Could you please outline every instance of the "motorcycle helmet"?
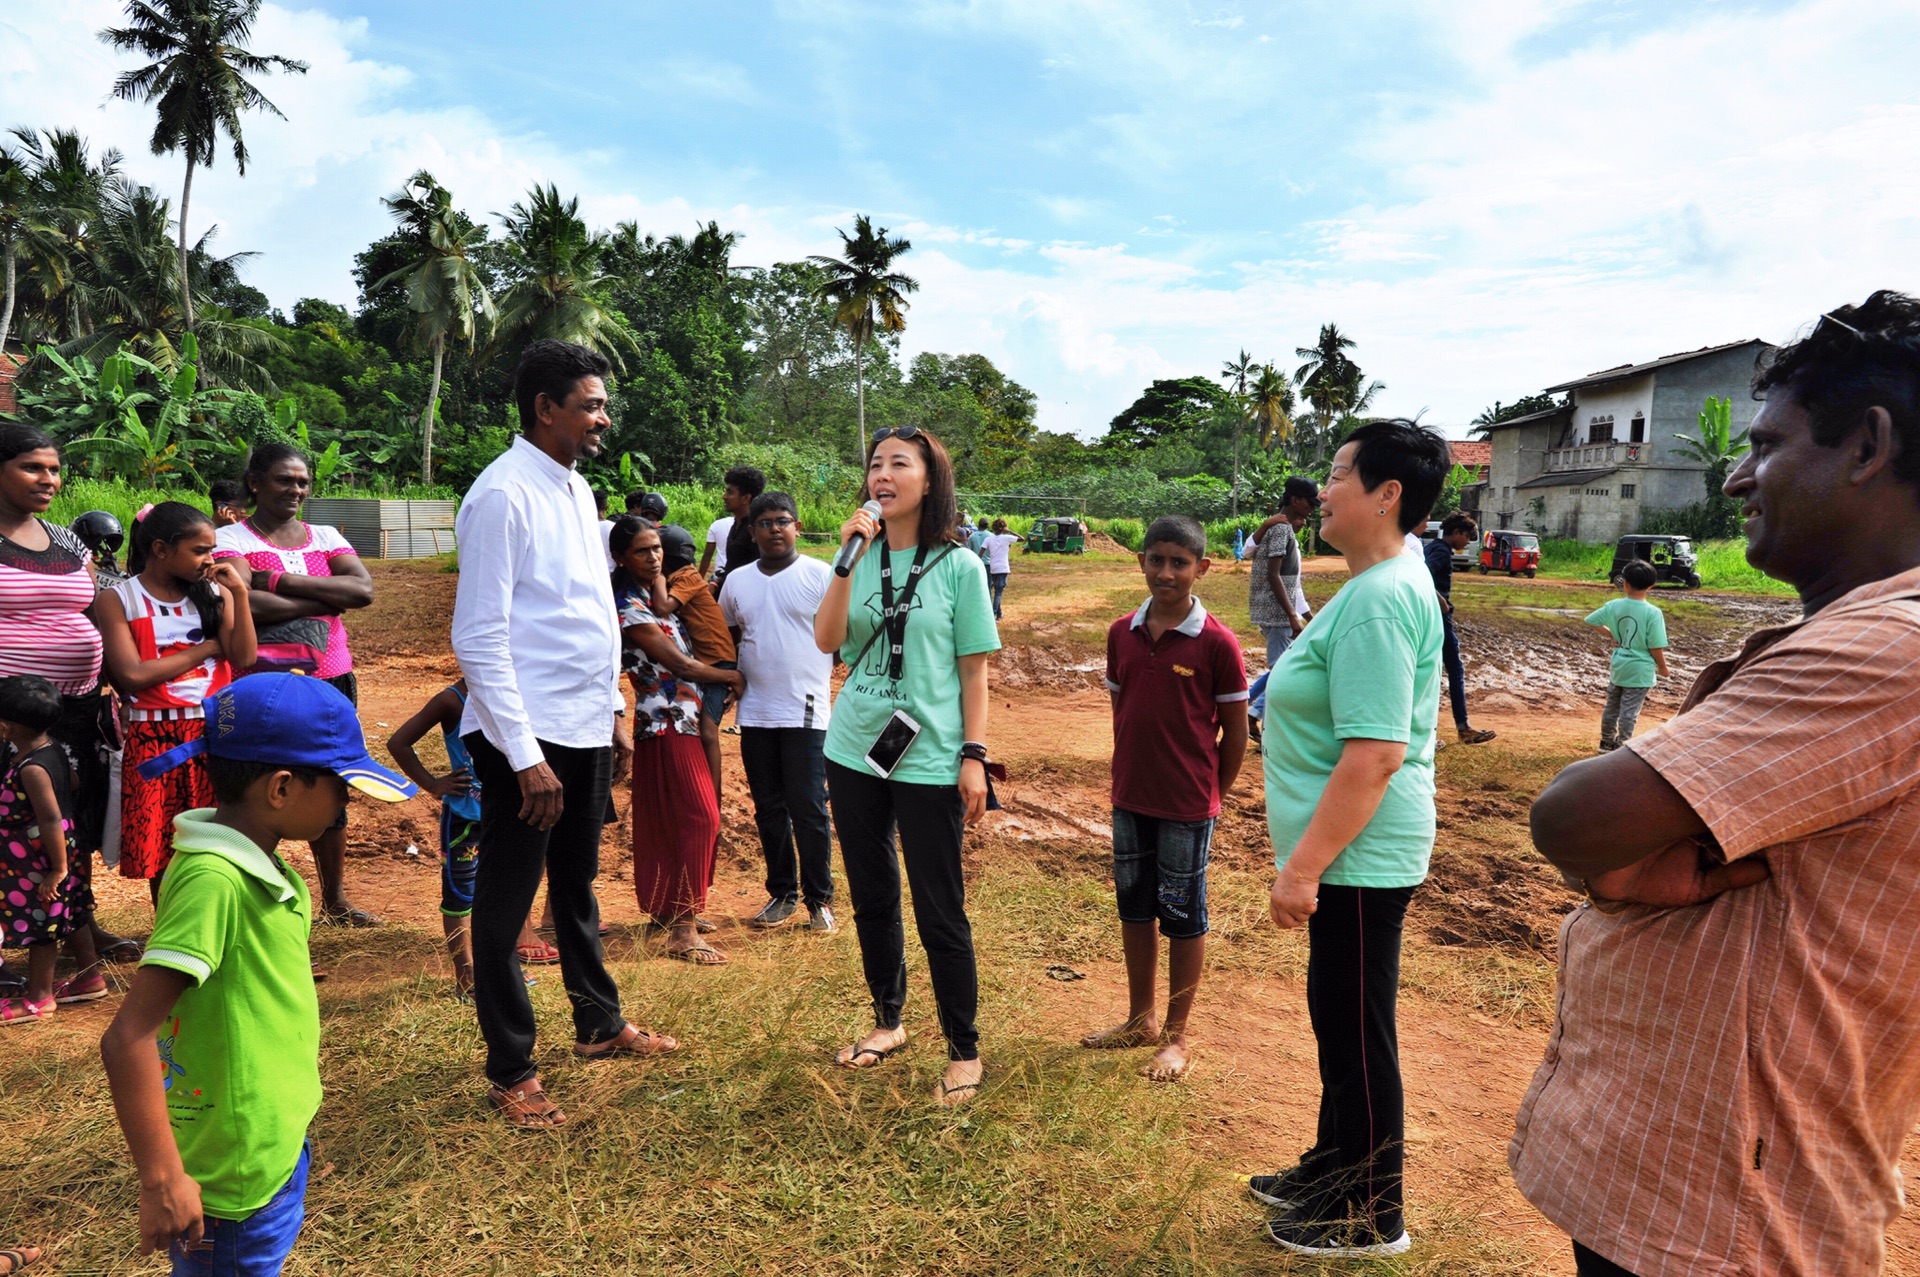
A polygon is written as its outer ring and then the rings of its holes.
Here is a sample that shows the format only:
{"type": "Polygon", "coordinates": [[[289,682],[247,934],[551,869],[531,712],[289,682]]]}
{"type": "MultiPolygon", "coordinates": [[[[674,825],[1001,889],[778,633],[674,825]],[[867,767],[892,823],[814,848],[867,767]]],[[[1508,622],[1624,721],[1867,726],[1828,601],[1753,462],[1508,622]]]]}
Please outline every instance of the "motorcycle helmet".
{"type": "Polygon", "coordinates": [[[124,528],[116,516],[106,511],[94,510],[83,513],[72,521],[70,528],[95,555],[105,554],[110,558],[120,550],[125,540],[124,528]]]}

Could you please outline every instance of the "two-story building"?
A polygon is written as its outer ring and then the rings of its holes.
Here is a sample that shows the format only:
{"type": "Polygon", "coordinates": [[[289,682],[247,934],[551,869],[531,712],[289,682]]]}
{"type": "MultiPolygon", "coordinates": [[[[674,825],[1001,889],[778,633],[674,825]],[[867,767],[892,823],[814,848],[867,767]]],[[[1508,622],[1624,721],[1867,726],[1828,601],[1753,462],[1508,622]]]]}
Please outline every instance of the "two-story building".
{"type": "Polygon", "coordinates": [[[1519,527],[1547,535],[1606,542],[1638,530],[1645,513],[1683,507],[1705,496],[1705,466],[1683,453],[1677,434],[1698,435],[1699,414],[1709,396],[1730,399],[1733,430],[1744,430],[1758,410],[1749,390],[1756,365],[1772,347],[1757,338],[1610,369],[1545,389],[1549,394],[1567,394],[1567,405],[1496,424],[1487,430],[1493,448],[1486,481],[1468,496],[1484,527],[1519,527]]]}

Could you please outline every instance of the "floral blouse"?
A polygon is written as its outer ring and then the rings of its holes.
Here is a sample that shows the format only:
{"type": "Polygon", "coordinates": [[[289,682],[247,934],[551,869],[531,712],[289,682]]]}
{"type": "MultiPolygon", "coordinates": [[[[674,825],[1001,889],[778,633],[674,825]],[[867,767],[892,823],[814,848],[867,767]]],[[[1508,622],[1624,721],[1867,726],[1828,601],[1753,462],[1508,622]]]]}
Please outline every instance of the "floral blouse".
{"type": "MultiPolygon", "coordinates": [[[[641,649],[623,642],[622,664],[636,695],[635,738],[653,738],[671,729],[683,735],[698,737],[700,729],[701,691],[697,684],[680,680],[647,657],[641,649]]],[[[691,644],[677,615],[660,616],[652,610],[644,593],[622,588],[615,597],[621,629],[642,625],[660,626],[684,654],[692,655],[691,644]]]]}

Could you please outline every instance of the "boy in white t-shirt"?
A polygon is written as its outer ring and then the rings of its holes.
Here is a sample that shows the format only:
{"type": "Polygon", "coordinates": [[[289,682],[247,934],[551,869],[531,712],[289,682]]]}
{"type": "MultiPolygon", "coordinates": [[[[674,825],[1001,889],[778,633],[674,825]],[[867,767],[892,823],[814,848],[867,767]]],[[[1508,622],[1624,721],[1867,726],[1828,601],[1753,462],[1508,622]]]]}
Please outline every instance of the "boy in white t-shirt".
{"type": "Polygon", "coordinates": [[[992,526],[992,534],[985,539],[984,546],[988,569],[993,610],[996,621],[1002,619],[1002,598],[1011,569],[1010,554],[1012,545],[1024,539],[1010,531],[1005,519],[995,519],[992,526]]]}
{"type": "Polygon", "coordinates": [[[766,863],[768,902],[749,924],[766,929],[788,921],[803,901],[810,914],[809,930],[833,931],[831,845],[826,791],[824,746],[829,717],[832,654],[821,653],[813,641],[813,621],[832,574],[826,564],[797,553],[799,526],[796,505],[786,493],[767,492],[753,499],[745,515],[759,559],[726,575],[719,602],[737,641],[739,667],[747,683],[737,709],[741,752],[766,863]]]}

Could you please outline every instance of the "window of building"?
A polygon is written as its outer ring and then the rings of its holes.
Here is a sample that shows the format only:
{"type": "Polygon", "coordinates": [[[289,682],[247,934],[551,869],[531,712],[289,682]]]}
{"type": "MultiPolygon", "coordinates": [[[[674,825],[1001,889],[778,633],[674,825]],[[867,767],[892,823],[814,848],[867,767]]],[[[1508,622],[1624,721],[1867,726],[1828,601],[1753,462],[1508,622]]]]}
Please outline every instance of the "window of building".
{"type": "Polygon", "coordinates": [[[1645,441],[1646,421],[1643,413],[1636,412],[1630,422],[1629,442],[1638,443],[1645,441]]]}
{"type": "Polygon", "coordinates": [[[1620,494],[1623,499],[1634,499],[1636,495],[1636,485],[1632,484],[1622,484],[1620,494]]]}
{"type": "Polygon", "coordinates": [[[1586,488],[1584,494],[1589,495],[1604,497],[1609,495],[1611,489],[1603,488],[1586,488]]]}
{"type": "Polygon", "coordinates": [[[1614,435],[1614,420],[1610,414],[1605,416],[1596,416],[1590,419],[1588,443],[1593,444],[1613,441],[1614,435]]]}

